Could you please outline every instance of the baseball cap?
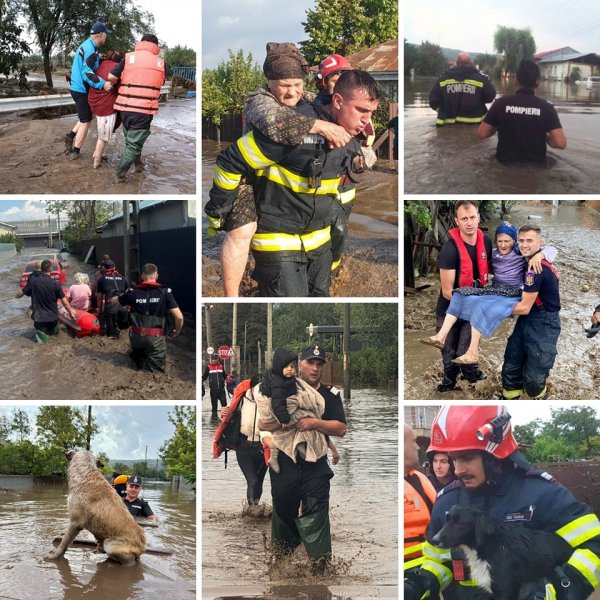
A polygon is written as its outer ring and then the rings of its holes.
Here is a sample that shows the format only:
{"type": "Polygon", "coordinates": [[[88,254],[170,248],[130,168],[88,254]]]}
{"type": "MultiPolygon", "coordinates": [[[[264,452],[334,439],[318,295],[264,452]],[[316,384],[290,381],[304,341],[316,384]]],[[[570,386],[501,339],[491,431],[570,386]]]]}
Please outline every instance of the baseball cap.
{"type": "Polygon", "coordinates": [[[105,24],[100,22],[97,22],[92,25],[90,32],[91,35],[102,33],[112,34],[112,31],[107,29],[105,24]]]}
{"type": "Polygon", "coordinates": [[[136,475],[135,476],[131,476],[127,481],[128,486],[129,485],[137,485],[141,487],[142,483],[142,478],[136,475]]]}
{"type": "Polygon", "coordinates": [[[324,364],[326,361],[325,352],[317,346],[311,346],[304,350],[301,356],[301,360],[307,360],[316,359],[321,360],[324,364]]]}
{"type": "Polygon", "coordinates": [[[102,262],[102,266],[108,269],[110,268],[114,268],[115,266],[115,265],[114,261],[110,260],[106,260],[102,262]]]}

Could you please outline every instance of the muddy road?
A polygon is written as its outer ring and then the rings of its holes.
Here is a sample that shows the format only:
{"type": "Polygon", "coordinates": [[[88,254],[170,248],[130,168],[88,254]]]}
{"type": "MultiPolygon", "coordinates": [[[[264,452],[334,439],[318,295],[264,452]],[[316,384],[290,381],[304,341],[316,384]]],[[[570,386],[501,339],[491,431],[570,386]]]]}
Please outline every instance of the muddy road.
{"type": "MultiPolygon", "coordinates": [[[[339,463],[332,467],[335,475],[331,481],[330,514],[334,560],[332,572],[322,577],[310,576],[304,549],[299,549],[289,561],[281,562],[269,573],[270,551],[270,518],[242,517],[242,506],[246,496],[245,480],[237,464],[234,451],[229,453],[228,468],[224,469],[223,457],[212,459],[212,437],[217,425],[211,418],[210,402],[205,399],[202,414],[202,576],[203,598],[343,598],[347,600],[362,598],[398,598],[398,489],[397,396],[377,390],[352,390],[352,398],[344,402],[348,431],[344,438],[333,440],[341,456],[339,463]]],[[[270,482],[268,472],[261,501],[271,506],[270,482]]]]}
{"type": "Polygon", "coordinates": [[[145,553],[134,567],[124,567],[108,559],[105,554],[95,553],[92,547],[71,548],[57,561],[44,561],[44,556],[53,548],[52,539],[64,532],[67,524],[67,487],[37,484],[32,488],[0,493],[0,564],[0,597],[9,600],[77,600],[84,597],[94,600],[162,600],[167,597],[188,600],[196,599],[196,507],[194,495],[190,492],[173,492],[168,484],[147,481],[144,485],[144,498],[148,500],[161,525],[156,528],[145,527],[149,547],[172,551],[171,555],[145,553]]]}
{"type": "Polygon", "coordinates": [[[122,128],[117,131],[105,150],[106,161],[97,169],[92,168],[92,157],[97,139],[95,122],[91,125],[89,134],[83,146],[80,159],[71,161],[65,153],[64,136],[76,124],[76,115],[54,118],[32,119],[31,114],[19,115],[3,115],[0,119],[0,194],[194,194],[196,189],[196,112],[195,99],[172,99],[161,104],[159,112],[153,121],[150,135],[144,146],[142,156],[145,163],[142,173],[130,171],[124,183],[115,183],[115,170],[123,153],[124,139],[122,128]]]}
{"type": "MultiPolygon", "coordinates": [[[[547,381],[551,399],[572,400],[597,399],[600,380],[600,338],[587,339],[582,327],[589,327],[591,314],[600,301],[600,275],[597,264],[600,259],[600,214],[586,206],[577,206],[574,201],[563,201],[558,209],[531,202],[520,201],[518,207],[507,218],[517,225],[525,224],[531,214],[542,218],[532,221],[541,227],[544,242],[556,247],[559,253],[556,263],[560,278],[561,314],[562,328],[558,343],[558,357],[547,381]]],[[[418,343],[420,338],[433,335],[435,327],[435,308],[439,291],[439,277],[437,273],[417,280],[417,286],[429,283],[433,286],[418,294],[405,296],[404,363],[404,396],[406,400],[425,399],[455,400],[460,399],[492,399],[501,388],[501,370],[506,342],[514,327],[514,319],[506,319],[491,338],[482,340],[480,352],[480,366],[487,376],[486,380],[478,382],[474,385],[459,379],[460,390],[441,394],[435,389],[442,375],[440,350],[418,343]]],[[[499,220],[484,223],[492,236],[499,220]]]]}
{"type": "MultiPolygon", "coordinates": [[[[33,322],[26,313],[30,300],[27,296],[16,300],[15,295],[19,288],[19,278],[30,255],[48,250],[44,248],[24,248],[20,255],[0,262],[0,351],[3,357],[0,362],[1,400],[32,399],[36,400],[49,399],[166,399],[179,400],[195,398],[195,323],[188,318],[179,337],[167,340],[167,369],[165,374],[160,374],[133,370],[128,354],[129,344],[127,332],[122,332],[119,341],[102,336],[75,338],[70,336],[65,325],[61,325],[61,332],[47,344],[34,344],[33,339],[33,322]]],[[[80,262],[75,256],[71,255],[67,269],[67,286],[72,285],[75,272],[86,272],[92,278],[95,268],[80,262]]]]}
{"type": "MultiPolygon", "coordinates": [[[[398,176],[390,172],[387,160],[381,160],[358,186],[342,263],[338,273],[332,282],[330,292],[332,297],[395,297],[398,290],[398,176]]],[[[203,296],[218,297],[223,295],[219,262],[219,255],[224,233],[212,238],[206,235],[206,218],[203,214],[202,257],[203,296]]],[[[216,156],[221,148],[214,142],[202,140],[202,195],[203,207],[208,201],[208,194],[212,184],[216,156]]],[[[241,296],[253,296],[258,294],[257,284],[250,277],[254,261],[250,258],[241,289],[241,296]]]]}
{"type": "MultiPolygon", "coordinates": [[[[436,112],[429,107],[428,97],[434,78],[417,78],[413,80],[405,79],[405,138],[404,155],[405,193],[432,194],[490,194],[509,193],[513,194],[540,193],[596,194],[600,181],[597,165],[600,158],[600,90],[556,82],[542,82],[537,94],[555,104],[567,141],[567,148],[562,151],[548,148],[548,168],[503,166],[495,158],[497,135],[485,140],[478,140],[475,126],[435,126],[436,112]]],[[[514,93],[514,82],[504,86],[494,81],[499,96],[514,93]]]]}

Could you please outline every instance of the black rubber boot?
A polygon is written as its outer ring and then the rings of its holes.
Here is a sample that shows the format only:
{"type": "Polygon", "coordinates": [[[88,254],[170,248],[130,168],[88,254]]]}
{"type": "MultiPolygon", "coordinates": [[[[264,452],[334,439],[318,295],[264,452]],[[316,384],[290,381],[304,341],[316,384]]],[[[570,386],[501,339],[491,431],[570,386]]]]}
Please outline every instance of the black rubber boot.
{"type": "Polygon", "coordinates": [[[467,380],[470,383],[475,383],[478,381],[484,380],[488,377],[478,368],[476,370],[468,372],[462,374],[463,379],[467,380]]]}
{"type": "Polygon", "coordinates": [[[456,385],[456,379],[454,379],[444,376],[441,383],[437,387],[437,391],[442,393],[459,389],[456,385]]]}
{"type": "Polygon", "coordinates": [[[279,516],[273,508],[272,519],[272,542],[274,553],[281,555],[292,554],[296,548],[300,545],[301,539],[297,532],[292,530],[279,516]]]}

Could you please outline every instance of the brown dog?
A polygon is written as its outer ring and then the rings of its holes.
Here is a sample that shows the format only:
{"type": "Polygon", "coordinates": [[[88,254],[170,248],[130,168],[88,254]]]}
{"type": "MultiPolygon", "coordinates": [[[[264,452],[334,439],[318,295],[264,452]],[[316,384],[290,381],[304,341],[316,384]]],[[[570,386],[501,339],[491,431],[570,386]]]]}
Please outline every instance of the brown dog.
{"type": "Polygon", "coordinates": [[[110,558],[124,565],[133,565],[146,548],[146,540],[144,532],[137,524],[120,497],[106,480],[98,469],[96,460],[91,452],[82,450],[75,452],[71,451],[66,454],[69,461],[68,474],[69,493],[68,498],[69,526],[58,548],[47,555],[46,560],[56,559],[62,556],[82,529],[86,529],[94,535],[98,543],[98,549],[107,553],[110,558]]]}

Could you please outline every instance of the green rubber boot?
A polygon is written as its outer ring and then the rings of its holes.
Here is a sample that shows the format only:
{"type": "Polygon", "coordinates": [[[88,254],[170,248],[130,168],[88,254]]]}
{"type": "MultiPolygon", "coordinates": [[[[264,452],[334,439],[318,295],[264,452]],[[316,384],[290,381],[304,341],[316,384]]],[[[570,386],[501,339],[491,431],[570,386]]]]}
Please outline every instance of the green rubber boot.
{"type": "Polygon", "coordinates": [[[279,516],[273,508],[272,519],[272,544],[275,553],[280,555],[287,554],[292,554],[296,548],[300,545],[301,541],[297,531],[293,531],[279,516]]]}
{"type": "Polygon", "coordinates": [[[311,561],[311,570],[314,575],[322,575],[330,561],[332,549],[331,541],[330,524],[328,510],[323,510],[316,513],[301,516],[296,519],[296,524],[307,553],[311,561]]]}

